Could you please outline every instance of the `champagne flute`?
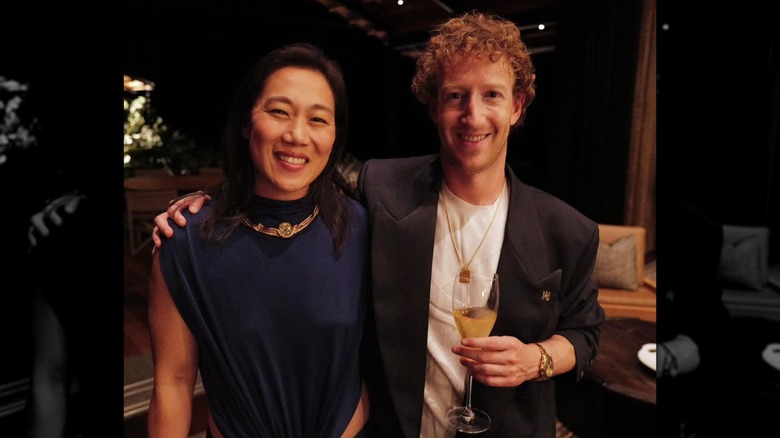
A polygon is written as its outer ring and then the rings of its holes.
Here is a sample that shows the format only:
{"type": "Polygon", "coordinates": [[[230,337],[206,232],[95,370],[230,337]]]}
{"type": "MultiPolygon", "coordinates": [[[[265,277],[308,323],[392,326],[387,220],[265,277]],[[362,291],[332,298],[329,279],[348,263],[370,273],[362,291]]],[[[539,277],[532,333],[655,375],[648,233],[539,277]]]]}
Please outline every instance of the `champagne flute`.
{"type": "MultiPolygon", "coordinates": [[[[488,276],[474,275],[466,282],[460,276],[456,276],[453,287],[452,302],[454,320],[461,337],[484,337],[489,336],[497,317],[499,292],[499,282],[497,273],[488,276]]],[[[490,428],[491,420],[488,414],[471,406],[472,375],[468,372],[465,393],[466,404],[449,410],[447,414],[448,423],[459,431],[466,433],[480,433],[490,428]]]]}

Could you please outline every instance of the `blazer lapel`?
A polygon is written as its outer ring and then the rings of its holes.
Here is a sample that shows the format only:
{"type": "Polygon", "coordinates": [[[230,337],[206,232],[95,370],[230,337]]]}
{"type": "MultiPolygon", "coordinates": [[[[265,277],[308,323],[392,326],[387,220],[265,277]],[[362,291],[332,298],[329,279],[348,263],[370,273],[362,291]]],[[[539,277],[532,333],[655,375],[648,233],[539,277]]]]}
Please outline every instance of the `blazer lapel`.
{"type": "Polygon", "coordinates": [[[550,272],[548,249],[544,239],[544,230],[529,192],[530,188],[521,182],[508,169],[508,176],[511,186],[511,196],[508,219],[498,269],[501,291],[499,312],[493,334],[511,333],[524,342],[534,342],[547,333],[549,326],[554,327],[555,322],[554,318],[548,320],[542,316],[549,314],[550,304],[555,302],[561,275],[561,271],[550,272]]]}
{"type": "MultiPolygon", "coordinates": [[[[544,308],[551,302],[544,299],[544,292],[557,293],[557,285],[560,281],[561,274],[559,270],[551,272],[548,264],[547,249],[543,239],[543,228],[529,193],[530,188],[518,180],[509,168],[507,174],[510,185],[511,194],[507,224],[498,267],[501,294],[498,316],[491,335],[510,335],[515,336],[525,343],[537,341],[547,332],[550,325],[554,328],[555,319],[547,317],[549,310],[544,308]]],[[[504,411],[512,406],[515,388],[488,387],[474,381],[472,396],[474,406],[493,414],[494,426],[483,434],[487,437],[495,436],[504,428],[501,419],[505,418],[504,411]]]]}
{"type": "Polygon", "coordinates": [[[380,349],[393,402],[406,436],[419,436],[424,390],[425,370],[427,358],[427,333],[432,259],[435,231],[438,190],[430,168],[426,167],[408,190],[408,196],[396,198],[394,204],[378,206],[374,215],[372,231],[372,264],[375,287],[373,291],[377,332],[380,342],[380,349]]]}

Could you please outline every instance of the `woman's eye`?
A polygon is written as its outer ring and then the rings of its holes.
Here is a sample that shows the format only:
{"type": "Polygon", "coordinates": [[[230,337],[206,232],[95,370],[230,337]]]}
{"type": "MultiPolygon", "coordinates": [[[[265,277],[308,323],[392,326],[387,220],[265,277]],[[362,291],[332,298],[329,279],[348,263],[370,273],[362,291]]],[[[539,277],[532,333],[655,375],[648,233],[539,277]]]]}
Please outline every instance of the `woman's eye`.
{"type": "Polygon", "coordinates": [[[451,92],[453,93],[448,93],[446,96],[447,99],[451,99],[453,100],[460,99],[462,96],[462,94],[457,92],[451,92]]]}
{"type": "Polygon", "coordinates": [[[325,119],[319,117],[315,117],[310,120],[317,123],[329,124],[327,123],[329,122],[325,119]]]}
{"type": "Polygon", "coordinates": [[[285,115],[289,114],[285,111],[281,109],[277,108],[268,108],[270,109],[265,109],[264,111],[270,114],[277,115],[285,115]]]}

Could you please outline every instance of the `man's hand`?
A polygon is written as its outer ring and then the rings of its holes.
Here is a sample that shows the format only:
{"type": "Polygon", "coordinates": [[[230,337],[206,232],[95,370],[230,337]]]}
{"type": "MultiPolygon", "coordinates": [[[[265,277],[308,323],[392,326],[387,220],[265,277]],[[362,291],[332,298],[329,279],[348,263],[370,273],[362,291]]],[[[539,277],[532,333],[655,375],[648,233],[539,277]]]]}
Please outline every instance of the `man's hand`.
{"type": "Polygon", "coordinates": [[[173,228],[169,225],[168,220],[170,217],[180,227],[186,226],[186,220],[182,213],[186,207],[190,213],[195,214],[201,209],[206,200],[211,199],[211,197],[203,191],[196,191],[198,192],[189,193],[182,196],[171,201],[169,208],[164,212],[155,217],[154,221],[155,225],[152,237],[154,244],[153,252],[162,245],[161,234],[169,239],[173,234],[173,228]]]}
{"type": "Polygon", "coordinates": [[[519,385],[523,382],[537,378],[539,374],[539,351],[535,345],[522,343],[519,339],[509,336],[490,336],[492,337],[464,338],[459,345],[453,347],[452,352],[460,356],[460,363],[467,367],[474,379],[486,385],[501,387],[510,387],[519,385]]]}
{"type": "Polygon", "coordinates": [[[77,209],[81,201],[87,198],[83,195],[73,192],[61,196],[48,204],[40,211],[31,216],[28,232],[28,239],[31,248],[36,247],[42,239],[46,238],[51,232],[50,226],[61,227],[65,220],[61,214],[72,215],[77,209]]]}
{"type": "Polygon", "coordinates": [[[668,377],[675,377],[679,374],[686,374],[698,369],[700,362],[700,356],[698,346],[691,338],[682,334],[678,334],[675,338],[657,345],[656,362],[658,364],[656,372],[657,378],[668,377]]]}
{"type": "MultiPolygon", "coordinates": [[[[526,344],[514,337],[508,336],[489,336],[491,337],[467,338],[462,339],[460,344],[453,347],[452,352],[460,356],[460,363],[467,367],[474,379],[485,385],[503,387],[517,386],[528,380],[534,380],[540,377],[539,369],[541,354],[535,344],[526,344]]],[[[548,354],[554,358],[554,367],[555,375],[563,374],[573,369],[576,364],[576,357],[574,347],[568,339],[561,335],[555,334],[543,341],[544,347],[548,354]]]]}

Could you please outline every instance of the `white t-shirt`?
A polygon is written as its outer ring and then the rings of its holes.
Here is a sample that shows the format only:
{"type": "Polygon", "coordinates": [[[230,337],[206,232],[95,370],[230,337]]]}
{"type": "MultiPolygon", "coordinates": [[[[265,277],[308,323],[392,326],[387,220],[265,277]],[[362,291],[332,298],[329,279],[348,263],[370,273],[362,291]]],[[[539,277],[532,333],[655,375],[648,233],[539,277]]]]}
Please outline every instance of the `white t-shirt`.
{"type": "Polygon", "coordinates": [[[427,348],[427,361],[421,434],[421,438],[438,438],[453,437],[456,431],[446,423],[446,412],[453,407],[462,405],[465,390],[466,368],[460,364],[458,357],[450,351],[452,347],[460,342],[460,336],[454,324],[451,294],[452,286],[462,266],[455,251],[447,220],[443,196],[446,197],[446,205],[454,238],[465,264],[474,258],[469,265],[472,275],[491,275],[496,272],[502,246],[509,205],[509,195],[507,186],[494,204],[485,206],[473,205],[458,198],[444,184],[438,202],[431,280],[427,348]],[[473,256],[487,230],[487,235],[479,251],[473,256]]]}

